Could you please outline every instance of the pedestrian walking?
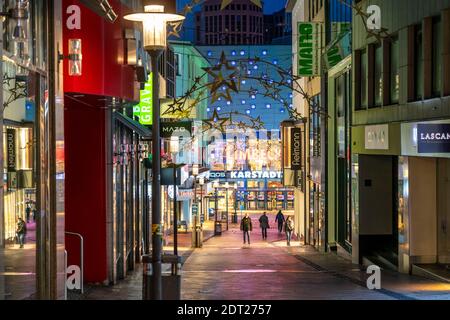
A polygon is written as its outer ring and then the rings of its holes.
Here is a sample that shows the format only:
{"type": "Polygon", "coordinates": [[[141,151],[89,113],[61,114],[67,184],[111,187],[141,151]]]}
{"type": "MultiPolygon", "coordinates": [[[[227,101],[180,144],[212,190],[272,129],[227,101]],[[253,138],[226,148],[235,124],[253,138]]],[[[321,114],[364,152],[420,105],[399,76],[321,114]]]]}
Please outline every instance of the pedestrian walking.
{"type": "Polygon", "coordinates": [[[19,217],[17,225],[16,234],[20,247],[21,248],[25,247],[24,246],[25,240],[25,236],[27,232],[26,224],[24,220],[20,217],[19,217]]]}
{"type": "Polygon", "coordinates": [[[290,242],[292,237],[292,234],[294,230],[294,223],[291,217],[289,215],[285,222],[285,230],[287,242],[287,245],[290,246],[290,242]]]}
{"type": "Polygon", "coordinates": [[[279,233],[282,233],[283,229],[283,225],[285,221],[285,218],[281,210],[279,210],[276,216],[275,221],[276,222],[278,222],[278,229],[279,233]]]}
{"type": "Polygon", "coordinates": [[[248,243],[249,245],[250,243],[250,233],[248,232],[252,231],[252,224],[251,219],[248,214],[247,212],[243,218],[242,217],[240,228],[243,233],[244,245],[246,242],[246,237],[247,235],[248,243]]]}
{"type": "Polygon", "coordinates": [[[29,223],[30,221],[31,212],[31,208],[30,205],[27,205],[25,212],[26,210],[26,222],[29,223]]]}
{"type": "Polygon", "coordinates": [[[267,238],[267,229],[270,228],[269,224],[269,220],[265,211],[262,216],[259,218],[260,226],[260,227],[262,231],[262,236],[263,240],[266,240],[267,238]]]}

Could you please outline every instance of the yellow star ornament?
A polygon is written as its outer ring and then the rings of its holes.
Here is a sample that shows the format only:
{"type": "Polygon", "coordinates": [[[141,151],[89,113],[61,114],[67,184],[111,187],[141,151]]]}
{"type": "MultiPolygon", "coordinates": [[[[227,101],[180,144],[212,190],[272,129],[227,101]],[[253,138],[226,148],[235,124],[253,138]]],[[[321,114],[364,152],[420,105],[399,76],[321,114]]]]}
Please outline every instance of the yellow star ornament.
{"type": "MultiPolygon", "coordinates": [[[[222,10],[228,6],[233,0],[222,0],[221,9],[222,10]]],[[[257,6],[261,8],[262,8],[262,5],[261,0],[249,0],[257,6]]]]}

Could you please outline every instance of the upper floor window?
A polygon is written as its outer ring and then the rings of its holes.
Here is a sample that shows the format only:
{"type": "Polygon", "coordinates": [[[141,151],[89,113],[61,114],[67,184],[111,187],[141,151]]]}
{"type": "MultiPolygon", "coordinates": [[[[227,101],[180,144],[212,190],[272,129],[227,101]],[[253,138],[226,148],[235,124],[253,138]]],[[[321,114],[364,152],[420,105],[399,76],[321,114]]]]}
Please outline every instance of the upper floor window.
{"type": "Polygon", "coordinates": [[[439,17],[433,18],[432,31],[432,66],[433,64],[432,71],[432,94],[435,98],[441,95],[442,77],[442,34],[441,21],[439,17]]]}

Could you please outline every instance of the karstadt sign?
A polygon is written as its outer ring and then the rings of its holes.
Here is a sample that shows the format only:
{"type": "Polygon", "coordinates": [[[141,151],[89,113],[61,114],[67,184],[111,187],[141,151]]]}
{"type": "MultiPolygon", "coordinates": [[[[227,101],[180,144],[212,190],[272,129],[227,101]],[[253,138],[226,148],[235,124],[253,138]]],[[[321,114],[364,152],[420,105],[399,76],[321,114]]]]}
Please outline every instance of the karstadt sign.
{"type": "Polygon", "coordinates": [[[282,171],[254,171],[244,170],[242,171],[212,171],[208,174],[210,179],[219,179],[234,180],[257,179],[261,179],[278,180],[282,179],[282,171]]]}

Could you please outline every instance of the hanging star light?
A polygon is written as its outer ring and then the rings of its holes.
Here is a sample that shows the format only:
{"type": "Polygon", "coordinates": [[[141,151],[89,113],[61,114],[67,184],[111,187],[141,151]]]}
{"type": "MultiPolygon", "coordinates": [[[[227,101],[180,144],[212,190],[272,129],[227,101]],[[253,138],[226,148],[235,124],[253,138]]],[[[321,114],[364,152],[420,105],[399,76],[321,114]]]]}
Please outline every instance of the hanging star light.
{"type": "Polygon", "coordinates": [[[180,35],[181,27],[183,26],[184,20],[182,20],[180,21],[168,22],[167,25],[168,30],[167,31],[167,37],[174,36],[178,38],[182,37],[180,35]]]}
{"type": "Polygon", "coordinates": [[[218,101],[222,97],[228,101],[232,101],[230,90],[234,91],[236,94],[239,91],[236,82],[237,75],[238,73],[236,68],[230,65],[229,61],[227,60],[224,52],[222,52],[221,57],[219,62],[216,66],[203,68],[209,75],[213,77],[213,81],[208,84],[212,95],[211,103],[218,101]],[[224,92],[218,91],[221,87],[225,88],[224,92]],[[224,71],[229,73],[224,77],[224,71]]]}
{"type": "Polygon", "coordinates": [[[218,113],[215,109],[211,118],[204,121],[204,122],[208,127],[210,129],[217,129],[221,131],[221,132],[225,132],[226,128],[225,128],[230,121],[230,118],[221,118],[218,113]]]}
{"type": "MultiPolygon", "coordinates": [[[[225,9],[232,1],[233,3],[233,0],[222,0],[221,6],[221,10],[225,9]]],[[[257,6],[261,8],[262,8],[262,5],[261,0],[249,0],[257,6]]]]}

